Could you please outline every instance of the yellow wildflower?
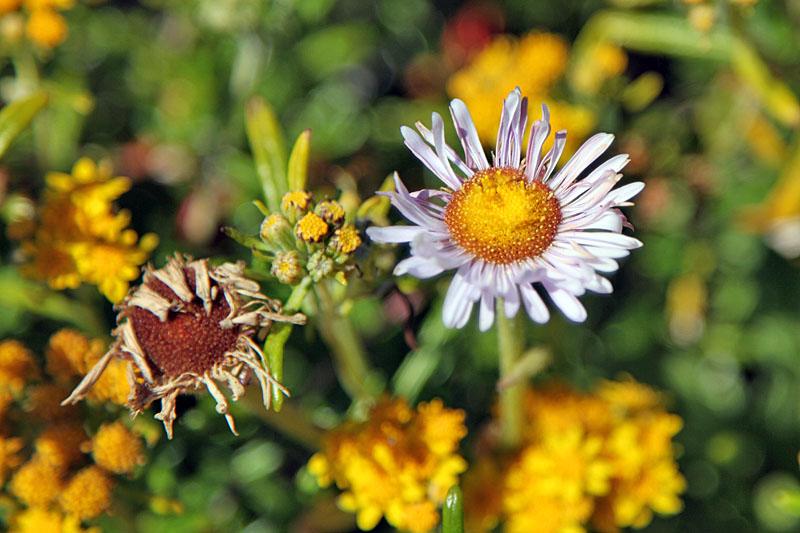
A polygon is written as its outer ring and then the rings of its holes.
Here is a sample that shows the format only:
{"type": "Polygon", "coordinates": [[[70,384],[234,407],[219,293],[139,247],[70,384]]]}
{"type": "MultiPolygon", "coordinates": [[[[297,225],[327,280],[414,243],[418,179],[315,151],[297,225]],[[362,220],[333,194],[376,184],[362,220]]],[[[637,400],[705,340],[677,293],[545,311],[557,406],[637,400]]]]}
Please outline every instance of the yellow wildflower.
{"type": "Polygon", "coordinates": [[[62,470],[39,458],[35,457],[17,469],[10,482],[10,491],[21,501],[31,507],[39,506],[44,507],[55,501],[61,492],[62,488],[62,470]]]}
{"type": "Polygon", "coordinates": [[[73,515],[83,520],[94,518],[108,511],[111,505],[111,492],[113,481],[103,469],[97,466],[89,466],[79,471],[68,483],[66,487],[60,495],[59,500],[62,510],[68,514],[73,515]]]}
{"type": "Polygon", "coordinates": [[[581,525],[590,518],[593,508],[593,495],[608,493],[611,466],[600,456],[603,442],[599,436],[587,435],[581,425],[577,423],[567,431],[544,434],[542,439],[525,448],[517,462],[508,469],[504,491],[504,511],[508,516],[506,530],[512,532],[582,530],[581,525]],[[539,523],[534,529],[530,529],[534,523],[539,523]]]}
{"type": "Polygon", "coordinates": [[[127,211],[115,212],[111,203],[130,188],[130,179],[122,177],[114,177],[110,164],[104,161],[99,164],[83,157],[74,166],[71,174],[52,172],[47,175],[47,189],[44,195],[45,202],[40,211],[40,226],[33,241],[23,243],[22,248],[31,258],[22,268],[23,275],[48,282],[53,289],[75,288],[82,282],[94,283],[108,299],[115,303],[124,297],[131,281],[139,276],[139,268],[159,242],[155,234],[147,234],[140,239],[135,231],[127,228],[131,216],[127,211]]]}
{"type": "Polygon", "coordinates": [[[441,505],[449,487],[457,481],[457,476],[466,469],[466,463],[455,451],[461,438],[466,434],[463,411],[446,409],[439,400],[421,404],[414,412],[403,399],[392,400],[384,399],[373,408],[367,421],[363,423],[349,423],[327,434],[323,444],[323,450],[309,460],[309,469],[317,478],[322,487],[334,482],[344,491],[338,499],[339,506],[344,510],[356,513],[358,527],[365,531],[374,528],[383,516],[397,529],[411,531],[429,531],[439,520],[437,507],[441,505]]]}
{"type": "Polygon", "coordinates": [[[91,527],[87,529],[82,528],[78,518],[74,516],[65,516],[60,512],[56,510],[48,510],[43,508],[33,507],[12,515],[11,520],[11,529],[9,533],[103,533],[99,527],[91,527]]]}
{"type": "Polygon", "coordinates": [[[37,233],[37,240],[23,243],[22,249],[30,259],[28,263],[21,266],[20,271],[26,277],[40,281],[47,281],[49,286],[55,290],[63,290],[69,288],[77,288],[81,282],[74,260],[69,251],[69,247],[42,236],[42,233],[37,233]]]}
{"type": "Polygon", "coordinates": [[[80,461],[82,457],[81,444],[88,439],[81,423],[77,421],[67,421],[47,426],[34,442],[34,448],[39,459],[52,465],[59,469],[63,469],[80,461]]]}
{"type": "Polygon", "coordinates": [[[139,277],[139,266],[146,261],[152,251],[158,245],[158,238],[153,234],[145,234],[137,244],[138,236],[135,231],[130,229],[122,232],[112,242],[79,243],[74,248],[74,255],[78,271],[84,280],[97,285],[101,293],[105,295],[107,299],[113,303],[119,302],[127,293],[131,282],[139,277]]]}
{"type": "Polygon", "coordinates": [[[33,355],[21,342],[14,340],[7,340],[0,343],[0,387],[16,394],[21,392],[26,383],[39,377],[39,371],[33,355]]]}
{"type": "Polygon", "coordinates": [[[143,448],[141,439],[129,430],[119,421],[102,425],[91,441],[91,451],[96,464],[111,472],[119,474],[132,472],[137,465],[144,464],[145,460],[143,453],[143,448]]]}
{"type": "Polygon", "coordinates": [[[598,91],[605,80],[620,75],[627,66],[627,56],[622,48],[612,43],[601,42],[594,45],[587,51],[586,55],[576,67],[573,80],[576,88],[583,92],[593,94],[598,91]]]}
{"type": "Polygon", "coordinates": [[[23,448],[24,444],[23,440],[17,437],[6,437],[0,436],[0,486],[4,485],[8,472],[14,469],[21,464],[21,459],[17,453],[23,448]]]}
{"type": "Polygon", "coordinates": [[[672,514],[679,512],[682,506],[679,495],[685,488],[685,481],[679,472],[674,457],[672,439],[682,426],[681,418],[664,412],[659,394],[648,386],[629,380],[622,382],[603,381],[593,393],[580,393],[562,385],[553,385],[540,389],[527,391],[524,406],[526,424],[522,449],[502,465],[486,456],[480,457],[474,473],[468,473],[465,480],[465,499],[467,503],[467,519],[475,531],[487,531],[504,518],[507,532],[562,533],[582,533],[590,522],[596,530],[616,533],[622,527],[644,527],[651,521],[653,513],[672,514]],[[491,503],[487,494],[490,486],[500,495],[501,505],[491,503]],[[482,508],[478,513],[469,513],[469,506],[477,500],[482,508]]]}
{"type": "Polygon", "coordinates": [[[25,510],[14,515],[11,520],[11,533],[62,533],[63,515],[58,511],[53,511],[38,507],[34,507],[25,510]]]}
{"type": "Polygon", "coordinates": [[[63,16],[51,9],[37,9],[31,13],[25,28],[28,38],[35,43],[46,48],[52,48],[60,44],[66,39],[67,33],[67,26],[63,16]]]}

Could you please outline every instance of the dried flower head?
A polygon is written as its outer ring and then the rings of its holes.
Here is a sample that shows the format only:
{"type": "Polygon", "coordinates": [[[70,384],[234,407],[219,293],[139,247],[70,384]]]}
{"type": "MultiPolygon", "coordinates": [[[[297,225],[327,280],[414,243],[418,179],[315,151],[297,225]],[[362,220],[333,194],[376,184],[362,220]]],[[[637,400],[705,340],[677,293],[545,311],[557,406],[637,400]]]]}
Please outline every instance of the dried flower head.
{"type": "Polygon", "coordinates": [[[115,357],[128,361],[127,376],[131,389],[127,405],[135,416],[156,399],[160,399],[162,408],[156,418],[162,420],[168,437],[172,437],[177,394],[196,391],[205,387],[217,402],[216,411],[224,415],[232,431],[236,434],[234,422],[228,410],[228,403],[217,382],[223,382],[230,390],[234,401],[241,397],[250,379],[254,374],[261,386],[264,406],[269,408],[274,386],[288,396],[288,391],[271,375],[265,356],[253,338],[277,321],[301,324],[306,321],[302,313],[289,316],[281,314],[281,303],[262,294],[257,283],[244,277],[244,262],[210,266],[206,259],[196,260],[176,254],[162,269],[145,266],[143,283],[129,293],[118,306],[118,327],[113,331],[117,338],[108,351],[87,374],[65,403],[74,403],[86,396],[115,357]]]}

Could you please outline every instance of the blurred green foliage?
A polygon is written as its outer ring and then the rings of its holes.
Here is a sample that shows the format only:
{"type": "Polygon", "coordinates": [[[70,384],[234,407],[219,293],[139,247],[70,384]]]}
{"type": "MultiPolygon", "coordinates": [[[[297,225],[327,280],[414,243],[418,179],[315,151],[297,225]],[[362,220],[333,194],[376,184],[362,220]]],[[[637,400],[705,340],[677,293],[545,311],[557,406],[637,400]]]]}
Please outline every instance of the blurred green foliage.
{"type": "MultiPolygon", "coordinates": [[[[552,363],[536,380],[558,377],[585,388],[598,379],[628,374],[665,391],[686,426],[678,436],[681,469],[688,481],[684,512],[646,527],[647,532],[787,532],[800,530],[800,262],[789,246],[776,246],[771,225],[747,215],[755,205],[770,223],[770,193],[780,180],[797,180],[800,118],[800,2],[708,2],[716,9],[713,27],[703,32],[692,26],[689,3],[649,1],[537,2],[510,0],[491,3],[503,16],[505,32],[520,34],[536,28],[560,33],[575,43],[571,68],[578,68],[587,44],[611,39],[629,53],[623,81],[574,98],[601,108],[597,129],[618,135],[612,150],[633,155],[625,180],[644,180],[648,185],[628,215],[644,245],[614,277],[615,294],[586,296],[589,321],[576,326],[556,313],[546,326],[526,325],[527,345],[549,347],[552,363]],[[646,73],[642,87],[629,85],[646,73]]],[[[50,100],[3,158],[4,189],[37,198],[46,170],[67,170],[80,155],[113,156],[117,171],[136,180],[133,190],[121,199],[139,232],[156,231],[162,239],[153,259],[158,266],[176,248],[198,255],[246,257],[249,252],[218,234],[222,224],[255,234],[261,217],[250,202],[260,198],[273,208],[280,195],[263,192],[264,173],[285,171],[287,163],[253,142],[247,102],[269,102],[277,116],[262,118],[261,127],[285,128],[288,141],[311,129],[308,187],[334,194],[334,182],[353,181],[364,199],[370,197],[390,171],[398,170],[409,184],[431,179],[402,145],[398,127],[444,111],[448,97],[442,80],[425,80],[426,90],[418,94],[410,65],[418,57],[441,54],[442,33],[464,6],[457,2],[414,0],[196,0],[148,0],[140,2],[81,3],[66,14],[71,36],[40,63],[38,77],[50,100]]],[[[231,531],[256,532],[354,530],[353,518],[333,510],[332,491],[320,491],[303,466],[313,450],[234,403],[240,437],[231,435],[210,398],[181,398],[175,440],[155,442],[145,472],[120,484],[115,514],[96,521],[106,531],[196,532],[231,531]]],[[[379,377],[411,401],[442,397],[447,405],[466,409],[470,434],[462,451],[468,458],[494,404],[497,369],[495,331],[481,334],[473,322],[463,332],[444,329],[440,316],[446,279],[397,281],[415,309],[409,323],[418,346],[405,345],[403,302],[389,286],[349,303],[349,313],[379,377]]],[[[14,244],[4,239],[0,295],[0,329],[4,337],[46,338],[41,333],[71,322],[94,334],[112,327],[113,311],[84,290],[59,295],[19,279],[13,271],[14,244]]],[[[284,381],[293,394],[288,403],[324,430],[345,418],[350,402],[336,379],[327,349],[311,328],[295,328],[285,350],[284,381]]],[[[0,113],[0,152],[4,152],[8,118],[13,112],[23,69],[10,60],[3,63],[0,95],[11,104],[0,113]]],[[[800,198],[778,198],[796,207],[800,218],[800,198]]],[[[440,75],[454,70],[439,58],[440,75]]]]}

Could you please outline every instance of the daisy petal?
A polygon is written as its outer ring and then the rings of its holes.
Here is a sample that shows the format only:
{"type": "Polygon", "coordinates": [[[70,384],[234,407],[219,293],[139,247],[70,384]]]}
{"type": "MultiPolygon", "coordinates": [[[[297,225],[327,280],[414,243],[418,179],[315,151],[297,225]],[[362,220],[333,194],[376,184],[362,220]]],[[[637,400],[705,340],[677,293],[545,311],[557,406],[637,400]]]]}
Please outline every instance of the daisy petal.
{"type": "Polygon", "coordinates": [[[384,227],[372,226],[366,229],[367,236],[374,241],[388,243],[397,243],[410,242],[421,232],[426,231],[425,228],[418,226],[398,226],[384,227]]]}
{"type": "Polygon", "coordinates": [[[484,170],[489,168],[489,164],[480,141],[472,118],[466,105],[460,99],[454,99],[451,103],[450,108],[451,114],[455,127],[465,153],[466,163],[469,167],[478,170],[484,170]]]}

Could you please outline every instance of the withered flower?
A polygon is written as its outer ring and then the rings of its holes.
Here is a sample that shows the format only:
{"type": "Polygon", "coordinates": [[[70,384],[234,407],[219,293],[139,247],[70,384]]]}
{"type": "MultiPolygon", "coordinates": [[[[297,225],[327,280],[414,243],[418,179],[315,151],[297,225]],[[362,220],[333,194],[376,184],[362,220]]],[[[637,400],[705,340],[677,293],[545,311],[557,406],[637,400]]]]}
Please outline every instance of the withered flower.
{"type": "Polygon", "coordinates": [[[127,377],[131,390],[127,403],[134,417],[156,400],[161,399],[161,410],[155,417],[163,422],[168,438],[172,437],[177,395],[197,391],[205,387],[216,401],[216,411],[224,416],[235,435],[235,425],[218,382],[227,385],[234,402],[242,396],[251,377],[255,376],[260,383],[264,407],[269,408],[274,386],[288,396],[288,391],[272,376],[266,359],[255,338],[264,333],[274,321],[304,324],[306,319],[303,314],[281,315],[281,303],[261,294],[259,284],[244,277],[244,262],[209,265],[206,259],[194,260],[176,253],[163,268],[154,270],[150,264],[144,268],[143,284],[128,293],[116,307],[118,327],[112,332],[117,338],[108,351],[87,374],[63,404],[75,403],[83,398],[115,357],[128,360],[127,377]]]}

